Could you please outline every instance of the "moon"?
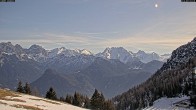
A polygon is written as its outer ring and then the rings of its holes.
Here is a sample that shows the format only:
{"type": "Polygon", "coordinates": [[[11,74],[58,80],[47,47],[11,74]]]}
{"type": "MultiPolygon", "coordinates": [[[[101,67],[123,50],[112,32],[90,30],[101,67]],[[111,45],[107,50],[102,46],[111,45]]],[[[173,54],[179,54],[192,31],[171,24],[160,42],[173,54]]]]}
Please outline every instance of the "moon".
{"type": "Polygon", "coordinates": [[[158,8],[160,6],[157,4],[155,4],[155,8],[158,8]]]}

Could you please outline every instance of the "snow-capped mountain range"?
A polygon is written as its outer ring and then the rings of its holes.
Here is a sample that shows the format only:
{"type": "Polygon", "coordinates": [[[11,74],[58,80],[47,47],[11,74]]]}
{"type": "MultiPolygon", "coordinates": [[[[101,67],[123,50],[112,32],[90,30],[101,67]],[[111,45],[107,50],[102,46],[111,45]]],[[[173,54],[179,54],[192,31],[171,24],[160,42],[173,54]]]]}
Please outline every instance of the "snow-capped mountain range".
{"type": "Polygon", "coordinates": [[[146,52],[140,50],[136,53],[134,53],[130,51],[128,51],[122,47],[118,47],[106,48],[104,51],[97,54],[93,54],[93,53],[85,49],[82,50],[78,49],[73,50],[69,49],[64,48],[66,47],[56,48],[51,50],[47,50],[42,47],[38,45],[32,45],[29,49],[25,49],[21,47],[21,46],[17,44],[15,46],[10,42],[6,42],[8,43],[0,43],[0,53],[3,54],[15,54],[19,57],[21,58],[26,56],[28,58],[37,61],[41,62],[51,58],[62,56],[71,57],[71,56],[86,55],[90,56],[91,55],[97,57],[101,57],[107,59],[117,59],[124,63],[131,62],[137,60],[139,60],[143,62],[143,63],[147,63],[151,61],[156,60],[165,62],[170,56],[170,54],[160,55],[154,52],[150,53],[146,53],[146,52]]]}
{"type": "Polygon", "coordinates": [[[158,55],[158,54],[154,52],[150,53],[147,53],[141,50],[140,50],[136,53],[131,52],[133,51],[128,51],[122,47],[114,47],[110,48],[107,48],[101,53],[96,54],[97,57],[101,57],[107,59],[118,59],[122,62],[124,63],[131,62],[137,60],[139,60],[143,62],[143,63],[147,63],[152,61],[155,60],[161,61],[163,62],[167,61],[167,60],[170,56],[170,54],[158,55]]]}
{"type": "Polygon", "coordinates": [[[0,44],[0,54],[7,54],[12,55],[10,54],[15,54],[17,57],[22,58],[26,56],[27,58],[32,59],[36,61],[41,62],[45,61],[47,59],[56,57],[60,56],[64,56],[68,57],[80,55],[94,55],[89,51],[84,49],[82,50],[77,49],[73,50],[67,49],[63,47],[59,48],[56,48],[51,50],[47,50],[40,46],[35,44],[30,47],[31,48],[26,49],[21,47],[21,46],[17,44],[14,47],[11,42],[3,43],[5,42],[1,43],[0,44]]]}
{"type": "Polygon", "coordinates": [[[131,62],[137,60],[139,60],[143,62],[143,63],[147,63],[151,61],[156,60],[165,62],[170,56],[170,54],[160,55],[154,52],[150,53],[146,53],[146,52],[140,50],[136,53],[134,53],[130,51],[128,51],[122,47],[118,47],[106,48],[104,51],[97,54],[93,54],[93,53],[85,49],[82,50],[78,49],[73,50],[69,49],[64,48],[66,47],[56,48],[51,50],[47,50],[42,47],[38,45],[32,45],[30,48],[26,49],[22,48],[21,46],[17,44],[15,46],[10,42],[6,42],[8,43],[0,43],[0,53],[3,54],[16,54],[18,58],[19,57],[22,58],[26,57],[30,59],[32,59],[36,61],[42,62],[52,58],[63,56],[69,57],[74,56],[84,55],[91,56],[99,57],[107,59],[117,59],[124,63],[131,62]]]}
{"type": "Polygon", "coordinates": [[[33,45],[27,49],[23,48],[19,45],[14,45],[10,42],[5,43],[0,43],[0,87],[5,87],[10,89],[15,90],[18,81],[29,82],[34,87],[38,88],[43,95],[49,87],[47,86],[52,86],[56,87],[56,91],[58,95],[62,95],[66,92],[71,94],[75,91],[79,91],[83,93],[90,94],[94,91],[94,88],[98,88],[108,97],[113,97],[113,96],[121,93],[131,87],[142,82],[152,75],[154,72],[162,66],[163,62],[153,60],[153,61],[147,63],[143,63],[144,60],[140,60],[142,57],[143,59],[147,58],[141,55],[151,55],[146,53],[144,54],[137,55],[137,53],[130,52],[125,49],[121,47],[117,47],[107,48],[101,53],[95,54],[85,49],[81,50],[77,49],[73,50],[64,48],[64,47],[47,50],[42,47],[38,45],[33,45]],[[47,69],[56,70],[55,74],[47,74],[47,69]],[[63,85],[63,87],[59,86],[57,85],[63,85]],[[141,58],[137,56],[142,56],[141,58]],[[115,86],[118,85],[118,88],[115,86]]]}
{"type": "Polygon", "coordinates": [[[69,49],[64,48],[66,47],[56,48],[51,50],[47,50],[42,47],[38,45],[32,45],[29,49],[25,49],[21,47],[21,46],[17,44],[15,46],[10,42],[6,42],[8,43],[0,43],[0,53],[3,54],[15,54],[19,57],[23,57],[27,56],[30,59],[41,62],[46,60],[47,59],[56,57],[60,56],[64,56],[68,57],[82,55],[91,55],[97,57],[101,57],[107,59],[117,59],[124,63],[130,62],[132,61],[139,60],[143,62],[143,63],[147,63],[151,61],[156,60],[165,62],[171,55],[170,54],[158,55],[158,54],[154,52],[150,53],[146,53],[146,52],[140,50],[136,53],[134,53],[130,51],[128,51],[122,47],[116,47],[106,48],[104,51],[97,54],[94,54],[88,50],[84,49],[83,50],[77,49],[73,50],[69,49]]]}

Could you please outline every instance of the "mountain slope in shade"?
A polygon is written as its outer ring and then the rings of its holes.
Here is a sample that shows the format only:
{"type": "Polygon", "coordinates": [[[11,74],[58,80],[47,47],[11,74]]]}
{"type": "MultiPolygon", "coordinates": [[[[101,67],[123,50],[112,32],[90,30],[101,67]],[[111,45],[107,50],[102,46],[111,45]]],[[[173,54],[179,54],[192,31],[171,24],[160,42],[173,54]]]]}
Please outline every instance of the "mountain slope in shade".
{"type": "Polygon", "coordinates": [[[163,62],[155,60],[152,61],[147,63],[142,63],[144,62],[138,61],[129,62],[125,65],[128,65],[129,69],[132,70],[139,71],[143,71],[148,72],[153,74],[155,72],[163,65],[163,62]]]}
{"type": "Polygon", "coordinates": [[[76,74],[68,75],[61,75],[57,72],[55,70],[47,69],[41,77],[34,82],[30,84],[33,88],[36,87],[40,92],[42,96],[46,96],[45,95],[47,91],[50,87],[53,87],[57,93],[58,96],[65,96],[67,94],[72,94],[76,91],[80,91],[82,93],[87,94],[91,94],[94,90],[93,86],[89,83],[87,78],[86,77],[79,74],[75,75],[76,74]]]}
{"type": "MultiPolygon", "coordinates": [[[[129,89],[129,87],[133,87],[133,86],[138,84],[144,81],[152,75],[153,74],[149,71],[154,71],[152,70],[146,71],[145,69],[145,65],[143,65],[144,69],[137,70],[131,69],[130,69],[129,65],[123,63],[118,60],[108,60],[100,58],[97,58],[89,67],[83,70],[78,74],[82,74],[85,75],[90,78],[90,83],[96,88],[100,90],[104,93],[106,97],[112,97],[129,89]]],[[[159,68],[161,67],[157,67],[156,70],[159,68]]],[[[158,64],[154,63],[156,64],[154,65],[160,65],[158,64]]]]}
{"type": "Polygon", "coordinates": [[[21,94],[7,90],[0,89],[0,109],[3,110],[25,110],[29,109],[36,110],[88,110],[83,108],[78,107],[65,103],[64,103],[57,101],[47,99],[33,96],[24,94],[21,94]]]}
{"type": "MultiPolygon", "coordinates": [[[[153,74],[142,69],[140,70],[135,70],[129,69],[129,65],[127,65],[123,63],[118,60],[109,60],[100,58],[96,58],[94,62],[91,65],[84,69],[75,73],[69,74],[64,74],[56,72],[52,70],[50,71],[46,71],[44,75],[43,75],[37,80],[31,84],[33,87],[37,87],[43,95],[51,85],[52,86],[53,86],[59,96],[65,95],[67,93],[73,93],[76,91],[89,95],[91,95],[95,88],[103,92],[104,95],[108,98],[112,97],[127,90],[131,87],[144,81],[153,74]]],[[[143,67],[145,67],[144,64],[143,67]]]]}
{"type": "Polygon", "coordinates": [[[59,56],[53,58],[49,58],[46,62],[44,62],[45,65],[44,69],[48,69],[48,68],[57,70],[59,73],[70,74],[75,73],[82,70],[83,69],[91,65],[92,63],[95,59],[95,57],[91,55],[82,55],[72,56],[68,57],[70,56],[59,55],[59,56]]]}
{"type": "Polygon", "coordinates": [[[43,72],[40,65],[36,62],[34,60],[30,60],[30,59],[25,60],[22,58],[20,58],[15,54],[10,55],[6,54],[2,53],[4,54],[0,54],[0,87],[9,87],[11,89],[15,89],[16,86],[18,81],[20,80],[24,82],[31,82],[35,80],[42,75],[42,71],[43,72]]]}

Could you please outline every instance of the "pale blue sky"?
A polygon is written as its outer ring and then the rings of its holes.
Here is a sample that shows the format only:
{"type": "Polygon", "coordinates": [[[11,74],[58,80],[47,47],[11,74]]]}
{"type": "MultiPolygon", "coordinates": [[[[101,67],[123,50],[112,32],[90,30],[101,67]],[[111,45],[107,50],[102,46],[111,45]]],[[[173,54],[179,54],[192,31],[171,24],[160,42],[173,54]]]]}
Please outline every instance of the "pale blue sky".
{"type": "Polygon", "coordinates": [[[48,49],[65,46],[64,47],[73,49],[77,48],[81,49],[85,48],[95,53],[102,51],[107,47],[124,47],[128,50],[134,51],[141,50],[150,51],[148,52],[154,51],[161,54],[170,52],[179,46],[193,39],[196,35],[196,3],[182,3],[181,0],[16,0],[16,3],[0,3],[0,42],[5,42],[10,41],[15,44],[20,44],[24,47],[28,47],[33,44],[38,44],[48,49]],[[155,4],[158,4],[158,8],[155,8],[155,4]]]}

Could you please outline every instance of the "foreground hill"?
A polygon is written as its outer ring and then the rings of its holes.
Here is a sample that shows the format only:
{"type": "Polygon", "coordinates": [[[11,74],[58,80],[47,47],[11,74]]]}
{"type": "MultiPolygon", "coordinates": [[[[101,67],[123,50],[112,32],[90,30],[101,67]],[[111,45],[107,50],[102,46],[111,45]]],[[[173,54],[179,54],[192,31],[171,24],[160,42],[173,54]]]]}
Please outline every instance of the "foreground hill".
{"type": "Polygon", "coordinates": [[[23,94],[21,94],[14,92],[8,90],[0,89],[0,109],[3,110],[24,110],[28,109],[33,110],[86,110],[88,109],[80,108],[75,106],[60,102],[46,99],[44,98],[37,97],[23,94]]]}

